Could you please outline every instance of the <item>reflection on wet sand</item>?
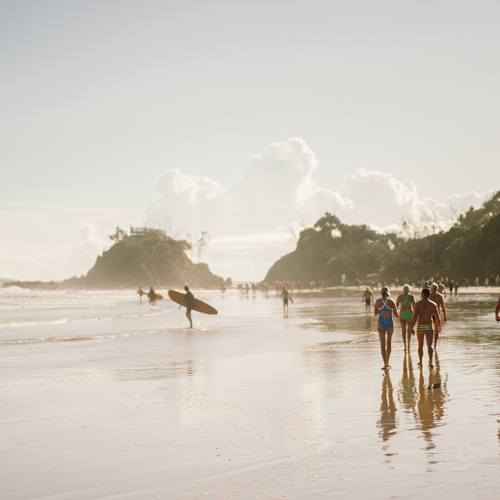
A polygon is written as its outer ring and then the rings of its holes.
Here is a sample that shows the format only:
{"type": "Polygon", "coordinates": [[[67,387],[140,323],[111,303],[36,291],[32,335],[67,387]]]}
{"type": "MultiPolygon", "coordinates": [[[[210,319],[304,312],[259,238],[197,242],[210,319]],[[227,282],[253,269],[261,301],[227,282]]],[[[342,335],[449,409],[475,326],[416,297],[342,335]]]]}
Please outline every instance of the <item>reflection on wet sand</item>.
{"type": "MultiPolygon", "coordinates": [[[[396,432],[397,423],[396,422],[396,413],[397,409],[395,403],[393,395],[393,388],[389,373],[388,371],[383,377],[380,410],[380,418],[377,423],[377,425],[380,429],[379,434],[384,442],[387,442],[396,432]]],[[[386,443],[382,448],[386,451],[388,447],[386,443]]]]}
{"type": "Polygon", "coordinates": [[[415,416],[422,432],[424,438],[427,443],[426,450],[435,449],[435,444],[433,440],[434,435],[433,431],[437,426],[442,425],[440,422],[444,415],[445,393],[445,384],[442,383],[441,378],[439,360],[437,355],[435,355],[435,368],[430,370],[427,382],[424,380],[423,370],[420,370],[418,389],[419,393],[415,416]]]}
{"type": "Polygon", "coordinates": [[[444,425],[440,423],[444,415],[444,409],[447,395],[446,390],[446,383],[443,383],[441,375],[439,359],[437,353],[435,355],[435,365],[434,369],[429,369],[427,381],[425,380],[423,368],[419,370],[418,387],[413,372],[413,366],[410,353],[405,354],[403,365],[403,373],[401,381],[399,394],[400,400],[405,409],[411,411],[414,415],[418,428],[422,430],[422,435],[427,444],[425,449],[428,450],[434,449],[436,445],[433,440],[434,435],[433,431],[437,426],[444,425]]]}
{"type": "Polygon", "coordinates": [[[415,408],[417,396],[415,385],[415,380],[413,372],[413,366],[411,356],[409,351],[405,351],[403,362],[403,372],[400,386],[399,397],[403,406],[406,410],[411,411],[415,408]]]}
{"type": "MultiPolygon", "coordinates": [[[[442,423],[447,395],[446,384],[442,379],[438,355],[435,356],[435,368],[429,370],[427,380],[424,376],[424,370],[419,370],[418,383],[413,372],[413,365],[410,353],[405,353],[403,364],[403,372],[398,393],[398,398],[404,410],[414,415],[417,427],[422,431],[422,436],[426,443],[425,450],[431,450],[437,447],[433,439],[435,435],[435,428],[445,424],[442,423]]],[[[394,399],[392,382],[388,371],[383,378],[381,395],[380,416],[376,426],[380,429],[379,434],[384,444],[382,449],[387,452],[389,439],[397,433],[398,422],[396,415],[397,408],[394,399]]]]}

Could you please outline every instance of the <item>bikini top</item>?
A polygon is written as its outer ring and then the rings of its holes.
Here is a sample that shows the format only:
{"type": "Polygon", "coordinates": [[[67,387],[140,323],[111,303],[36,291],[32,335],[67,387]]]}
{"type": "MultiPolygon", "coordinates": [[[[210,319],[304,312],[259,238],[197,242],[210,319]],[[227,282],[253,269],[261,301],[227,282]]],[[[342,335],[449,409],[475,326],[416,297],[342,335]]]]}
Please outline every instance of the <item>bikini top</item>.
{"type": "Polygon", "coordinates": [[[387,300],[388,300],[387,298],[384,302],[384,304],[381,309],[380,307],[378,310],[379,314],[380,312],[381,311],[387,311],[391,312],[391,316],[392,314],[392,309],[387,306],[387,300]]]}
{"type": "Polygon", "coordinates": [[[412,304],[413,303],[408,300],[408,296],[406,294],[404,295],[403,296],[405,300],[401,302],[400,303],[401,306],[406,306],[410,305],[411,306],[412,304]]]}

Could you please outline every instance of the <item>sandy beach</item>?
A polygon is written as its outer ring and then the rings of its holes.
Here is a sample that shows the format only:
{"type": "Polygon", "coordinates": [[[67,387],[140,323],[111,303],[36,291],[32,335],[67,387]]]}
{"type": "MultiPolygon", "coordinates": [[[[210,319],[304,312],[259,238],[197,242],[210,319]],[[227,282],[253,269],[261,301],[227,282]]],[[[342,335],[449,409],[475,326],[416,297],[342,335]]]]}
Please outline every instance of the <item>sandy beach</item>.
{"type": "Polygon", "coordinates": [[[497,498],[500,485],[500,328],[492,316],[500,289],[459,289],[458,297],[447,298],[449,319],[440,337],[434,369],[417,367],[416,341],[405,355],[398,326],[393,337],[392,369],[383,376],[375,317],[366,314],[359,289],[339,289],[296,295],[286,318],[276,295],[194,292],[219,310],[217,318],[194,314],[195,329],[189,331],[184,314],[169,300],[159,301],[156,309],[138,302],[133,292],[57,292],[2,291],[0,337],[3,367],[0,381],[2,494],[6,500],[216,499],[429,498],[497,498]]]}

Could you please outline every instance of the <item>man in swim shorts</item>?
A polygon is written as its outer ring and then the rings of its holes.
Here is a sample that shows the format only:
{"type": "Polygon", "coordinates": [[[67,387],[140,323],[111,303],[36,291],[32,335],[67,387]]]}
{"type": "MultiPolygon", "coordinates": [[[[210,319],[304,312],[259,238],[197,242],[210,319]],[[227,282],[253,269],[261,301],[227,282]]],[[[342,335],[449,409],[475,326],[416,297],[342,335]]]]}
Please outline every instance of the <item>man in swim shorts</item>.
{"type": "MultiPolygon", "coordinates": [[[[443,296],[438,292],[438,285],[434,283],[431,286],[431,292],[429,298],[432,302],[436,303],[438,310],[440,314],[440,319],[445,322],[447,321],[446,309],[443,296]]],[[[435,324],[434,329],[434,350],[436,347],[439,335],[441,328],[435,324]]],[[[435,323],[435,319],[433,316],[433,323],[435,323]]]]}
{"type": "Polygon", "coordinates": [[[412,322],[411,331],[414,335],[414,327],[417,323],[417,331],[418,349],[419,361],[418,366],[422,367],[424,337],[425,337],[428,349],[429,364],[432,368],[433,354],[433,350],[432,346],[434,333],[433,316],[435,316],[437,325],[440,329],[441,324],[439,316],[439,312],[436,304],[429,300],[430,290],[426,288],[423,288],[421,294],[421,300],[416,302],[414,310],[414,317],[412,322]]]}
{"type": "Polygon", "coordinates": [[[191,313],[194,307],[194,296],[187,285],[183,288],[186,292],[183,301],[179,307],[179,310],[184,304],[186,307],[186,316],[188,319],[190,323],[190,328],[193,328],[191,313]]]}
{"type": "Polygon", "coordinates": [[[366,308],[366,312],[369,312],[370,308],[373,298],[373,293],[369,287],[367,287],[362,297],[362,301],[364,300],[366,308]]]}

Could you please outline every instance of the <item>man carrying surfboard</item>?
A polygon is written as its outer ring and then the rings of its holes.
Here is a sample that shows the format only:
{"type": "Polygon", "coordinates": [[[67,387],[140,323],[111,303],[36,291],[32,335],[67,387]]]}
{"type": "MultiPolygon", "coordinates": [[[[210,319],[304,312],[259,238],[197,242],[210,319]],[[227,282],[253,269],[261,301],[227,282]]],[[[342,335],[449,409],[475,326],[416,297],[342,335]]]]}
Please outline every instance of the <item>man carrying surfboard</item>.
{"type": "Polygon", "coordinates": [[[194,297],[188,286],[186,285],[183,289],[187,292],[184,296],[183,302],[180,304],[179,309],[184,305],[186,306],[186,316],[188,319],[190,323],[190,328],[193,328],[191,313],[194,307],[194,297]]]}

